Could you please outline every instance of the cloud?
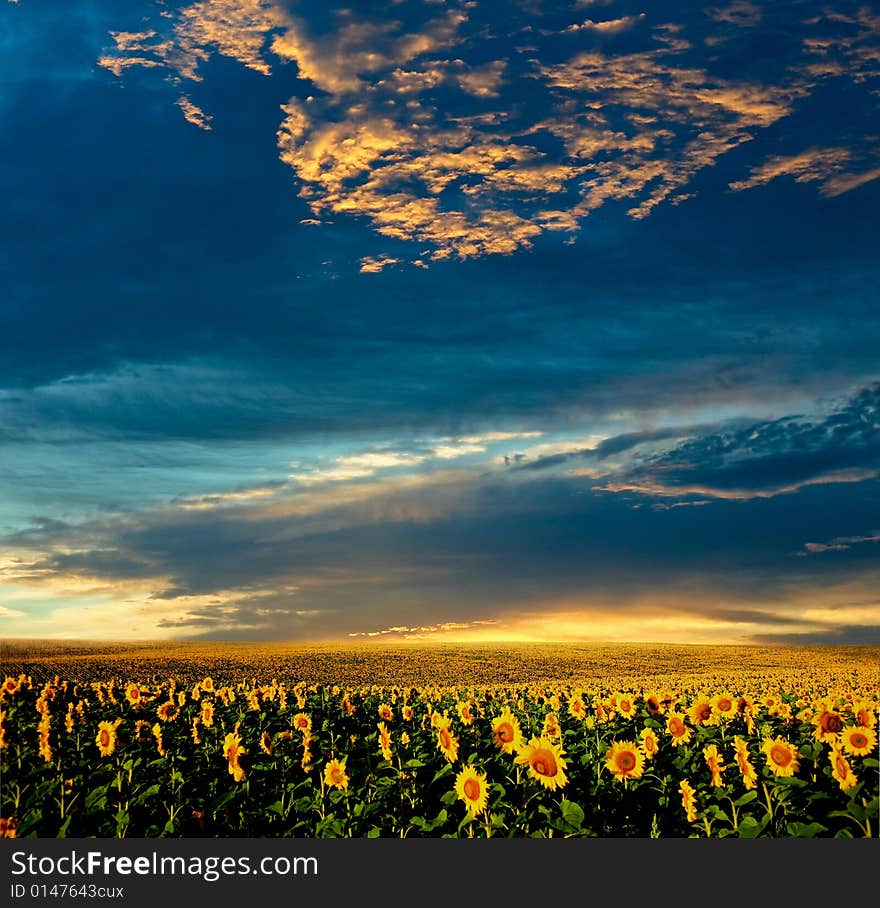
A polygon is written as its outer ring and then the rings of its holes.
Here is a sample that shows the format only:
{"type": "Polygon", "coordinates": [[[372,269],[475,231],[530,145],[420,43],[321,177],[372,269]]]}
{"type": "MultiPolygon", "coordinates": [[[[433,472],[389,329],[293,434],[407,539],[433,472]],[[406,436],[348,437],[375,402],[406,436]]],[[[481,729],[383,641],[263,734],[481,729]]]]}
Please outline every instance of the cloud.
{"type": "MultiPolygon", "coordinates": [[[[730,187],[734,192],[765,185],[773,180],[785,176],[793,178],[797,183],[820,182],[820,195],[834,197],[853,190],[880,177],[880,167],[857,173],[844,173],[854,156],[852,151],[846,148],[812,148],[800,154],[789,156],[774,156],[753,169],[748,179],[729,183],[730,187]]],[[[874,155],[880,155],[880,148],[875,148],[874,155]]]]}
{"type": "MultiPolygon", "coordinates": [[[[479,8],[465,3],[420,17],[394,5],[383,18],[344,8],[329,11],[320,27],[272,0],[218,0],[188,5],[141,32],[112,32],[115,48],[98,61],[117,75],[134,66],[163,67],[183,79],[200,79],[209,56],[217,52],[267,76],[275,66],[296,66],[296,76],[312,89],[288,98],[277,134],[278,156],[293,172],[298,190],[317,222],[339,217],[364,219],[382,237],[421,245],[415,262],[509,254],[531,246],[544,234],[575,234],[591,214],[608,203],[626,203],[630,217],[644,219],[660,204],[680,205],[695,196],[690,187],[697,175],[787,116],[813,91],[816,79],[837,76],[865,80],[873,51],[874,18],[860,10],[845,23],[860,29],[857,36],[818,39],[807,29],[798,65],[781,65],[761,78],[734,78],[684,34],[722,25],[755,26],[763,12],[750,2],[735,2],[681,22],[652,21],[646,12],[601,20],[571,21],[577,7],[555,12],[560,28],[535,28],[546,12],[512,6],[509,17],[486,22],[479,8]],[[485,60],[486,36],[499,28],[514,35],[526,30],[534,44],[485,60]],[[596,38],[632,32],[640,49],[611,54],[595,49],[596,38]],[[816,55],[828,58],[834,49],[837,71],[814,72],[816,55]],[[559,31],[575,42],[568,58],[559,61],[559,31]],[[537,90],[546,99],[538,107],[517,103],[537,90]]],[[[809,161],[802,155],[778,155],[732,186],[745,190],[790,172],[799,181],[822,180],[822,195],[840,195],[877,178],[876,167],[844,175],[834,152],[817,150],[809,161]]],[[[386,253],[361,257],[361,270],[372,274],[401,256],[386,253]]],[[[829,15],[821,22],[823,35],[842,24],[829,15]]]]}
{"type": "Polygon", "coordinates": [[[568,26],[564,32],[574,32],[588,30],[607,35],[618,34],[629,30],[645,18],[645,14],[641,13],[637,15],[631,15],[609,20],[595,21],[588,19],[581,23],[568,26]]]}
{"type": "Polygon", "coordinates": [[[836,537],[829,541],[824,543],[814,542],[806,542],[803,547],[805,551],[797,554],[804,555],[822,553],[833,551],[844,551],[849,549],[856,545],[873,542],[880,542],[880,531],[876,531],[867,535],[857,536],[846,536],[836,537]]]}
{"type": "Polygon", "coordinates": [[[790,417],[696,437],[662,453],[650,455],[612,475],[602,488],[612,492],[636,492],[650,496],[698,496],[734,500],[772,497],[827,483],[860,483],[880,475],[876,465],[880,459],[880,383],[862,390],[837,409],[819,418],[790,417]]]}
{"type": "Polygon", "coordinates": [[[716,7],[708,10],[708,15],[716,21],[730,24],[740,27],[751,27],[757,25],[762,19],[762,8],[748,0],[736,0],[723,7],[716,7]]]}
{"type": "Polygon", "coordinates": [[[212,117],[208,115],[185,95],[178,99],[177,103],[183,113],[185,120],[203,130],[208,131],[212,129],[211,123],[212,117]]]}
{"type": "Polygon", "coordinates": [[[361,264],[360,271],[363,273],[379,273],[385,268],[391,265],[399,263],[399,259],[386,255],[382,255],[377,257],[365,257],[361,259],[361,264]]]}

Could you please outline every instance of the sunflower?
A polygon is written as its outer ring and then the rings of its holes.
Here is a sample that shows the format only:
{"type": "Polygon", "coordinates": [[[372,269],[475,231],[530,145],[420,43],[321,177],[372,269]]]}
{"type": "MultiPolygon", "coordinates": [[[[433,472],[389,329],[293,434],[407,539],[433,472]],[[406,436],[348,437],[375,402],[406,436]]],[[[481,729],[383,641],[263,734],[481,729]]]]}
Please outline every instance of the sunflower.
{"type": "Polygon", "coordinates": [[[473,725],[475,719],[472,710],[472,703],[464,701],[457,703],[457,711],[462,724],[467,727],[473,725]]]}
{"type": "Polygon", "coordinates": [[[389,722],[393,721],[394,716],[392,708],[389,704],[382,702],[378,708],[378,714],[380,719],[385,722],[389,722]]]}
{"type": "Polygon", "coordinates": [[[489,786],[486,781],[486,775],[479,772],[471,766],[466,766],[457,774],[455,782],[455,791],[459,799],[464,802],[469,811],[475,815],[482,813],[486,808],[488,800],[488,794],[489,786]]]}
{"type": "Polygon", "coordinates": [[[340,789],[347,789],[349,782],[349,778],[346,772],[346,761],[344,757],[342,760],[336,759],[332,759],[325,764],[324,775],[324,783],[329,787],[334,787],[340,789]]]}
{"type": "Polygon", "coordinates": [[[311,719],[307,714],[300,712],[293,717],[293,727],[297,730],[301,732],[303,736],[307,736],[311,733],[312,725],[311,719]]]}
{"type": "Polygon", "coordinates": [[[695,821],[697,817],[697,813],[695,791],[687,780],[682,780],[679,786],[679,790],[681,794],[681,799],[682,807],[685,812],[687,821],[691,823],[695,821]]]}
{"type": "Polygon", "coordinates": [[[606,769],[622,781],[641,778],[644,766],[645,757],[635,742],[629,741],[622,741],[613,743],[606,753],[606,769]]]}
{"type": "Polygon", "coordinates": [[[274,753],[274,748],[270,734],[266,731],[264,731],[261,736],[260,741],[260,748],[263,753],[271,757],[274,753]]]}
{"type": "Polygon", "coordinates": [[[723,719],[729,719],[734,717],[738,711],[737,702],[728,693],[721,693],[711,699],[711,707],[714,714],[723,719]]]}
{"type": "Polygon", "coordinates": [[[626,718],[631,719],[636,715],[637,709],[633,697],[628,694],[617,694],[616,707],[619,713],[626,718]]]}
{"type": "Polygon", "coordinates": [[[813,737],[819,741],[833,741],[839,733],[843,730],[844,722],[840,713],[836,711],[828,701],[823,701],[817,705],[816,714],[812,720],[815,727],[813,737]]]}
{"type": "Polygon", "coordinates": [[[542,729],[542,735],[551,738],[559,738],[561,734],[561,731],[556,714],[550,711],[545,717],[542,729]]]}
{"type": "Polygon", "coordinates": [[[160,756],[164,758],[166,755],[166,750],[164,746],[161,725],[156,723],[152,726],[151,731],[156,742],[157,751],[160,756]]]}
{"type": "Polygon", "coordinates": [[[392,741],[390,733],[384,721],[377,724],[378,734],[378,738],[381,752],[384,759],[388,761],[392,760],[392,741]]]}
{"type": "Polygon", "coordinates": [[[656,716],[661,714],[666,710],[659,693],[649,693],[644,698],[644,702],[649,715],[656,716]]]}
{"type": "Polygon", "coordinates": [[[512,753],[520,750],[523,744],[523,739],[518,719],[506,706],[500,715],[492,720],[492,735],[495,746],[505,753],[512,753]]]}
{"type": "Polygon", "coordinates": [[[852,770],[850,763],[839,748],[832,746],[829,753],[829,758],[832,768],[832,776],[838,783],[841,790],[845,791],[855,786],[858,782],[858,778],[852,770]]]}
{"type": "Polygon", "coordinates": [[[136,684],[131,682],[126,685],[125,692],[125,697],[131,706],[136,707],[142,703],[145,692],[136,684]]]}
{"type": "Polygon", "coordinates": [[[8,675],[4,681],[2,687],[2,692],[7,695],[10,696],[14,695],[19,689],[19,683],[17,679],[8,675]]]}
{"type": "Polygon", "coordinates": [[[745,740],[739,736],[734,736],[735,759],[742,776],[745,788],[749,790],[756,788],[757,778],[757,774],[750,760],[749,755],[748,746],[745,740]]]}
{"type": "Polygon", "coordinates": [[[726,767],[716,745],[711,743],[703,749],[703,756],[711,775],[711,786],[720,788],[723,784],[721,774],[726,767]]]}
{"type": "Polygon", "coordinates": [[[13,817],[0,817],[0,838],[17,838],[17,829],[19,822],[17,818],[13,817]]]}
{"type": "Polygon", "coordinates": [[[532,737],[528,744],[523,746],[515,759],[516,763],[527,765],[529,775],[551,791],[564,786],[568,780],[565,774],[566,762],[561,745],[554,743],[551,739],[544,737],[532,737]]]}
{"type": "Polygon", "coordinates": [[[117,730],[122,721],[120,718],[113,722],[107,721],[103,721],[99,722],[99,729],[95,739],[100,753],[102,757],[110,756],[114,752],[117,742],[117,730]]]}
{"type": "Polygon", "coordinates": [[[458,756],[459,741],[447,725],[438,728],[437,733],[437,747],[443,754],[446,760],[451,763],[455,762],[458,756]]]}
{"type": "Polygon", "coordinates": [[[173,700],[169,700],[158,707],[157,712],[157,717],[162,721],[170,721],[174,719],[179,715],[180,709],[178,705],[173,700]]]}
{"type": "Polygon", "coordinates": [[[872,753],[877,742],[877,736],[872,728],[864,726],[846,726],[841,733],[841,743],[844,750],[849,754],[855,756],[866,756],[872,753]]]}
{"type": "Polygon", "coordinates": [[[569,701],[568,710],[569,714],[574,718],[579,720],[583,720],[587,717],[587,712],[583,697],[580,695],[576,695],[569,701]]]}
{"type": "Polygon", "coordinates": [[[798,748],[781,737],[777,737],[773,739],[765,739],[761,747],[765,755],[765,762],[775,775],[782,777],[791,777],[799,770],[798,748]]]}
{"type": "Polygon", "coordinates": [[[713,717],[711,701],[705,697],[699,697],[691,706],[689,710],[689,716],[690,720],[693,725],[705,725],[710,724],[713,717]]]}
{"type": "Polygon", "coordinates": [[[214,684],[213,680],[210,676],[206,676],[202,681],[200,685],[202,691],[207,692],[214,692],[214,684]]]}
{"type": "Polygon", "coordinates": [[[874,728],[877,723],[874,707],[868,701],[858,701],[853,703],[853,714],[858,724],[865,727],[874,728]]]}
{"type": "Polygon", "coordinates": [[[214,712],[214,708],[213,704],[209,699],[202,702],[200,714],[200,720],[205,727],[213,727],[214,712]]]}
{"type": "Polygon", "coordinates": [[[672,737],[672,746],[679,746],[686,743],[690,740],[692,733],[692,729],[686,724],[685,715],[675,712],[670,712],[667,717],[666,726],[667,732],[672,737]]]}
{"type": "Polygon", "coordinates": [[[413,707],[407,704],[402,707],[402,716],[405,721],[411,721],[414,717],[414,712],[413,707]]]}
{"type": "Polygon", "coordinates": [[[652,759],[659,752],[659,740],[653,729],[645,727],[640,734],[641,747],[646,759],[652,759]]]}
{"type": "Polygon", "coordinates": [[[236,726],[236,730],[227,734],[224,739],[223,750],[223,754],[228,762],[228,770],[236,782],[240,782],[244,779],[246,774],[239,761],[241,756],[246,754],[247,750],[243,747],[236,726]]]}

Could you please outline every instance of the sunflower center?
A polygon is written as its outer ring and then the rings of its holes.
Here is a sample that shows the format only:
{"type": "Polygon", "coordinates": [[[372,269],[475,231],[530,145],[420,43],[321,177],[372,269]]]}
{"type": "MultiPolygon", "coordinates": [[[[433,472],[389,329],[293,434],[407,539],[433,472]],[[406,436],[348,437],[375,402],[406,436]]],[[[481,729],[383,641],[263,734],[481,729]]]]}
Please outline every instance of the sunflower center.
{"type": "Polygon", "coordinates": [[[532,758],[532,768],[540,775],[551,777],[557,775],[557,767],[555,757],[550,751],[544,750],[538,750],[532,758]]]}
{"type": "Polygon", "coordinates": [[[786,766],[791,762],[792,756],[788,748],[782,745],[774,745],[771,750],[770,755],[775,764],[782,767],[786,766]]]}
{"type": "Polygon", "coordinates": [[[850,742],[853,747],[858,748],[863,748],[867,746],[868,740],[864,734],[860,733],[855,733],[850,736],[850,742]]]}
{"type": "Polygon", "coordinates": [[[836,769],[838,774],[845,777],[848,773],[849,769],[849,766],[845,758],[841,756],[837,756],[835,763],[836,769]]]}
{"type": "Polygon", "coordinates": [[[731,710],[732,706],[732,703],[729,699],[723,698],[718,701],[718,706],[719,710],[723,712],[727,712],[731,710]]]}
{"type": "Polygon", "coordinates": [[[679,718],[674,718],[670,720],[669,727],[670,732],[676,737],[682,735],[684,731],[684,727],[682,722],[679,718]]]}
{"type": "Polygon", "coordinates": [[[512,726],[506,722],[499,725],[496,731],[498,737],[502,742],[507,743],[512,742],[514,735],[512,726]]]}
{"type": "Polygon", "coordinates": [[[624,771],[628,771],[632,770],[636,763],[635,755],[629,751],[625,751],[617,755],[617,763],[619,768],[624,771]]]}
{"type": "Polygon", "coordinates": [[[707,705],[702,705],[699,710],[698,715],[701,720],[705,720],[708,719],[711,713],[711,708],[707,705]]]}
{"type": "Polygon", "coordinates": [[[465,795],[468,800],[475,801],[479,799],[480,791],[480,783],[475,779],[469,778],[464,782],[463,789],[465,795]]]}
{"type": "Polygon", "coordinates": [[[450,744],[450,737],[448,733],[445,729],[441,729],[439,736],[441,745],[445,748],[449,748],[450,744]]]}
{"type": "Polygon", "coordinates": [[[840,731],[842,727],[842,722],[840,718],[837,714],[831,713],[833,714],[825,714],[822,718],[822,726],[824,731],[829,732],[836,733],[840,731]]]}
{"type": "Polygon", "coordinates": [[[109,746],[110,742],[110,733],[105,729],[101,729],[100,736],[101,746],[105,748],[109,746]]]}

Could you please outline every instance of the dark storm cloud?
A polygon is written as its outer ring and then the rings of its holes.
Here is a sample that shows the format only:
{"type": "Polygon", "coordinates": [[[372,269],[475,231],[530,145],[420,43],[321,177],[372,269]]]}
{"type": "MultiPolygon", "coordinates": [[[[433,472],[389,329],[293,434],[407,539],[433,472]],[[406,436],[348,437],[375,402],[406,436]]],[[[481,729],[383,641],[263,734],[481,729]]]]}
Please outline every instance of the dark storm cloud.
{"type": "Polygon", "coordinates": [[[880,383],[859,391],[847,402],[823,418],[793,416],[693,438],[667,452],[644,458],[643,462],[613,475],[607,485],[613,490],[643,490],[649,494],[668,495],[693,493],[744,498],[788,492],[816,482],[856,481],[876,476],[880,467],[880,383]]]}

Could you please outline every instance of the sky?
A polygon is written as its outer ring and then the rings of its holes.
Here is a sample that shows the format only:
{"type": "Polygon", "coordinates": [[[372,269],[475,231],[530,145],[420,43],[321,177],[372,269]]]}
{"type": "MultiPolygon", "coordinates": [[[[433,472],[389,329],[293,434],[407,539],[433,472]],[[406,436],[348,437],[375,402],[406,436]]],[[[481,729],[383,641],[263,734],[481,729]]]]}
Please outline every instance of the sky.
{"type": "Polygon", "coordinates": [[[880,643],[880,9],[868,2],[633,3],[614,0],[388,0],[340,5],[287,0],[2,2],[0,13],[0,629],[2,637],[308,641],[648,641],[686,643],[880,643]]]}

